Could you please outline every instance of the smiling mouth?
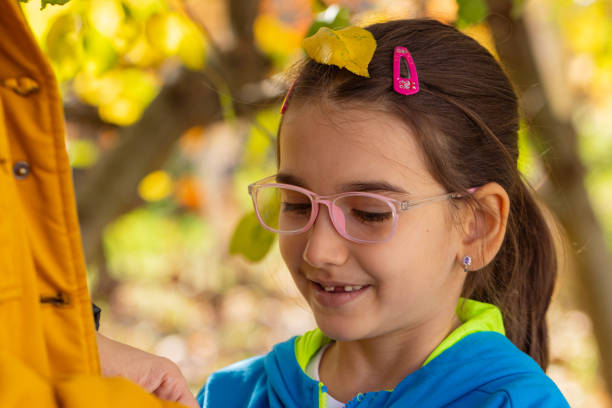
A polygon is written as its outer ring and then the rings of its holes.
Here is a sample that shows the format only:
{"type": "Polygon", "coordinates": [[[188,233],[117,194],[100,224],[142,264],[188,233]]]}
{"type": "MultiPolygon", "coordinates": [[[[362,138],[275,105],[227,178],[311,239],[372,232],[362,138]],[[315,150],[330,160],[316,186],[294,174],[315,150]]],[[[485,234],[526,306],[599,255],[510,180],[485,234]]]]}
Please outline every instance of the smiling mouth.
{"type": "Polygon", "coordinates": [[[370,285],[331,285],[323,284],[318,282],[312,281],[318,289],[328,293],[347,293],[356,292],[362,290],[370,285]]]}
{"type": "Polygon", "coordinates": [[[358,299],[363,298],[372,286],[368,284],[364,285],[347,284],[346,282],[319,282],[310,280],[310,284],[313,289],[312,295],[314,295],[312,299],[319,307],[336,309],[342,307],[348,306],[358,299]]]}

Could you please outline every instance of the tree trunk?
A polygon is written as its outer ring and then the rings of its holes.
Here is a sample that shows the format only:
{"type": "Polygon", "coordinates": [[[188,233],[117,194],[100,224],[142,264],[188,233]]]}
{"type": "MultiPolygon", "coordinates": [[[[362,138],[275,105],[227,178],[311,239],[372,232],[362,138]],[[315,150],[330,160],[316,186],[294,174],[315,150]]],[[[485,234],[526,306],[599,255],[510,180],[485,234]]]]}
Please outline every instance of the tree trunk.
{"type": "Polygon", "coordinates": [[[602,229],[597,220],[584,184],[585,169],[578,155],[577,134],[569,119],[557,117],[553,114],[549,100],[541,85],[541,80],[527,33],[524,17],[513,18],[511,13],[513,4],[512,0],[488,0],[491,11],[488,21],[491,27],[497,51],[520,95],[528,91],[532,94],[536,94],[535,100],[545,101],[538,109],[523,108],[526,119],[530,127],[530,135],[540,155],[550,182],[551,194],[545,197],[547,204],[556,214],[564,228],[572,245],[572,254],[575,261],[576,273],[588,294],[585,298],[585,304],[593,320],[594,330],[600,351],[602,370],[608,389],[612,391],[612,353],[604,352],[612,342],[612,296],[608,293],[612,288],[612,259],[608,250],[602,229]]]}

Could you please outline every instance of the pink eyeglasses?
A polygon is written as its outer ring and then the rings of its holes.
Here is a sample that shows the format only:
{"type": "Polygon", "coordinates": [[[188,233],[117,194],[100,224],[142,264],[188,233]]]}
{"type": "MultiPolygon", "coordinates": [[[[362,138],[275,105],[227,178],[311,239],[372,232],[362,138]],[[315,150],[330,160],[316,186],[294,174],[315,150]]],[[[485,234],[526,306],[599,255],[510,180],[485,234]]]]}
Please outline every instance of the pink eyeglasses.
{"type": "MultiPolygon", "coordinates": [[[[339,234],[349,241],[367,244],[385,242],[393,236],[397,226],[399,213],[426,204],[445,200],[463,198],[461,193],[449,193],[412,200],[408,199],[408,194],[393,192],[397,199],[380,194],[365,192],[344,192],[332,195],[322,196],[304,188],[289,184],[277,183],[276,176],[271,176],[247,186],[252,199],[257,217],[262,226],[270,231],[281,234],[298,234],[307,231],[315,223],[321,203],[327,206],[332,223],[339,234]]],[[[468,192],[473,193],[478,188],[470,188],[468,192]]]]}

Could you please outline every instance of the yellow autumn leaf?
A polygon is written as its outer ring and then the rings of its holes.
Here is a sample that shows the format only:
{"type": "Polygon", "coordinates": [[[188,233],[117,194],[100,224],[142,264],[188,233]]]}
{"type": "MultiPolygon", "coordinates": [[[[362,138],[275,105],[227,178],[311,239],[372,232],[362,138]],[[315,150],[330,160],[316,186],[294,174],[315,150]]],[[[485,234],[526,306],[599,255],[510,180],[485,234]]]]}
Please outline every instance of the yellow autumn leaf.
{"type": "Polygon", "coordinates": [[[360,27],[352,26],[339,30],[333,30],[326,27],[322,27],[313,35],[303,40],[302,45],[309,57],[322,64],[335,65],[341,68],[345,68],[358,75],[369,78],[368,66],[376,48],[376,41],[370,32],[360,27]]]}
{"type": "Polygon", "coordinates": [[[289,55],[299,48],[303,35],[300,31],[288,24],[285,24],[276,17],[268,14],[260,14],[255,20],[253,30],[256,43],[261,50],[268,54],[283,56],[289,55]]]}
{"type": "Polygon", "coordinates": [[[138,192],[141,198],[149,202],[159,201],[165,198],[171,194],[173,189],[173,183],[172,179],[168,173],[161,170],[157,170],[150,173],[142,179],[138,186],[138,192]]]}

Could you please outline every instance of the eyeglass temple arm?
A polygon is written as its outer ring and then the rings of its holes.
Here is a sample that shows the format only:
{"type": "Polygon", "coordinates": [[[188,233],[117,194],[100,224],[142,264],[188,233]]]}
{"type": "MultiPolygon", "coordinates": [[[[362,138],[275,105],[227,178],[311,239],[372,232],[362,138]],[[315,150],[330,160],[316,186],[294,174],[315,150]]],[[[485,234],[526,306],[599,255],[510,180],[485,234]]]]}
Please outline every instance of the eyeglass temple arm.
{"type": "MultiPolygon", "coordinates": [[[[460,193],[449,193],[444,195],[421,200],[417,201],[418,202],[411,203],[408,201],[402,201],[400,205],[400,210],[406,210],[409,208],[414,208],[421,205],[433,202],[445,200],[449,198],[461,198],[465,196],[460,193]]],[[[475,192],[479,187],[474,187],[467,190],[470,194],[475,192]]]]}

